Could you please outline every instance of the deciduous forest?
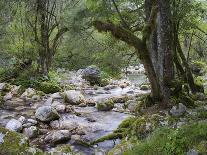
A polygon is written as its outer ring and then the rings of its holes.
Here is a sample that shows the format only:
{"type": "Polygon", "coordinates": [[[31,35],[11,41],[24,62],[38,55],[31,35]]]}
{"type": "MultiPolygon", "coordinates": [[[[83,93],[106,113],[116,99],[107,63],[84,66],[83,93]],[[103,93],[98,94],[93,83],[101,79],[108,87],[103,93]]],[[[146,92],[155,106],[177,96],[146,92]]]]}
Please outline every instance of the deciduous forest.
{"type": "Polygon", "coordinates": [[[0,155],[207,155],[207,0],[202,0],[0,0],[0,155]]]}

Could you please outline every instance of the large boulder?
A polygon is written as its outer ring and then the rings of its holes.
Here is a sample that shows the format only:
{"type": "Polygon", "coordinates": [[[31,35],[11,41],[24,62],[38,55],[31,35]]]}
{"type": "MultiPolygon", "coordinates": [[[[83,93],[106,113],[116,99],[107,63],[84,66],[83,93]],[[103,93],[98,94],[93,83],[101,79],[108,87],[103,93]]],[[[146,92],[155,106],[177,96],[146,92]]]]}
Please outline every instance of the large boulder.
{"type": "Polygon", "coordinates": [[[60,118],[58,117],[60,117],[58,113],[55,109],[50,106],[44,106],[40,107],[36,110],[35,117],[39,120],[43,122],[49,122],[55,120],[60,118]]]}
{"type": "Polygon", "coordinates": [[[68,103],[74,105],[79,105],[79,104],[84,102],[85,101],[84,97],[80,91],[70,90],[69,91],[65,91],[64,94],[64,99],[65,103],[68,103]]]}
{"type": "Polygon", "coordinates": [[[82,78],[88,81],[91,85],[100,84],[101,82],[101,73],[100,69],[94,66],[90,66],[88,67],[83,71],[82,78]]]}
{"type": "Polygon", "coordinates": [[[19,132],[22,130],[22,122],[20,122],[20,121],[15,119],[11,119],[6,125],[6,129],[8,129],[12,131],[19,132]]]}
{"type": "Polygon", "coordinates": [[[58,130],[60,131],[55,131],[50,133],[47,135],[46,135],[45,139],[44,139],[46,143],[48,142],[52,144],[57,144],[62,143],[66,141],[70,140],[71,136],[71,135],[70,131],[66,130],[58,130]]]}

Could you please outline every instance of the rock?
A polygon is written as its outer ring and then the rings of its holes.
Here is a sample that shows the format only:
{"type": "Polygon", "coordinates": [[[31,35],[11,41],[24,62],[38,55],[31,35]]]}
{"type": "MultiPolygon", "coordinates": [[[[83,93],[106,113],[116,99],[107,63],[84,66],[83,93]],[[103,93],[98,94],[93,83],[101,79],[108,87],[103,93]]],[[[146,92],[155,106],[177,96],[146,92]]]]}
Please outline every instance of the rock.
{"type": "Polygon", "coordinates": [[[50,152],[49,154],[56,155],[73,155],[77,154],[77,153],[73,151],[73,147],[69,144],[61,144],[63,145],[59,145],[51,151],[50,152]]]}
{"type": "Polygon", "coordinates": [[[173,106],[171,110],[170,109],[170,113],[173,115],[171,116],[180,116],[184,114],[186,112],[187,108],[186,106],[181,103],[180,104],[179,102],[178,107],[177,106],[173,106]]]}
{"type": "Polygon", "coordinates": [[[26,122],[26,118],[23,116],[22,116],[17,120],[22,123],[22,124],[26,122]]]}
{"type": "Polygon", "coordinates": [[[27,136],[29,138],[33,138],[37,137],[38,133],[38,128],[36,126],[32,126],[28,128],[24,128],[23,132],[25,136],[27,136]]]}
{"type": "Polygon", "coordinates": [[[27,88],[23,94],[22,94],[20,98],[23,99],[32,98],[32,96],[36,94],[35,90],[32,88],[28,88],[28,90],[27,88]]]}
{"type": "Polygon", "coordinates": [[[198,152],[197,151],[192,149],[193,150],[189,150],[186,155],[198,155],[198,152]]]}
{"type": "Polygon", "coordinates": [[[114,107],[114,102],[112,100],[108,100],[103,102],[97,103],[97,107],[98,111],[109,111],[113,109],[114,107]]]}
{"type": "Polygon", "coordinates": [[[27,154],[27,149],[29,145],[28,140],[28,138],[22,134],[8,130],[4,128],[0,128],[0,132],[3,136],[2,139],[3,139],[0,144],[0,154],[3,155],[12,155],[27,154]]]}
{"type": "Polygon", "coordinates": [[[24,128],[28,128],[34,125],[31,123],[26,123],[21,126],[24,128]]]}
{"type": "Polygon", "coordinates": [[[4,101],[7,101],[12,99],[13,95],[10,91],[9,93],[6,94],[3,98],[4,101]]]}
{"type": "Polygon", "coordinates": [[[135,112],[136,111],[137,103],[135,100],[129,100],[127,103],[127,108],[128,108],[130,112],[135,112]]]}
{"type": "Polygon", "coordinates": [[[53,94],[52,93],[51,98],[56,99],[62,99],[62,97],[60,93],[58,92],[53,94]]]}
{"type": "Polygon", "coordinates": [[[64,120],[59,122],[60,126],[60,129],[66,129],[70,131],[72,131],[78,128],[79,127],[78,123],[73,121],[68,120],[64,120]]]}
{"type": "Polygon", "coordinates": [[[6,125],[6,129],[8,129],[12,131],[20,132],[22,129],[22,123],[19,121],[15,119],[11,119],[6,125]]]}
{"type": "Polygon", "coordinates": [[[74,107],[71,105],[67,105],[66,108],[66,110],[65,110],[67,113],[74,112],[74,107]]]}
{"type": "Polygon", "coordinates": [[[82,76],[82,78],[88,81],[91,85],[100,84],[101,80],[101,72],[99,68],[91,66],[90,66],[85,69],[84,70],[82,76]]]}
{"type": "Polygon", "coordinates": [[[43,106],[41,107],[40,107],[36,110],[35,117],[39,120],[43,122],[49,122],[53,120],[59,119],[60,116],[59,115],[55,109],[50,106],[43,106]]]}
{"type": "Polygon", "coordinates": [[[150,86],[148,85],[141,85],[140,88],[140,90],[149,90],[150,88],[150,86]]]}
{"type": "Polygon", "coordinates": [[[59,129],[60,128],[60,124],[58,120],[57,120],[50,122],[50,126],[54,129],[59,129]]]}
{"type": "Polygon", "coordinates": [[[46,136],[44,140],[46,141],[44,142],[48,142],[52,144],[59,144],[64,142],[70,140],[71,136],[70,131],[66,130],[58,130],[60,131],[55,131],[51,133],[50,133],[46,136]]]}
{"type": "Polygon", "coordinates": [[[123,103],[127,102],[128,98],[129,100],[128,96],[120,96],[118,97],[113,97],[112,100],[114,103],[123,103]]]}
{"type": "Polygon", "coordinates": [[[95,106],[96,105],[96,101],[93,99],[87,99],[86,101],[86,105],[89,106],[95,106]]]}
{"type": "Polygon", "coordinates": [[[37,101],[40,100],[40,96],[38,95],[33,95],[32,98],[33,101],[37,101]]]}
{"type": "Polygon", "coordinates": [[[53,98],[51,97],[49,98],[45,101],[44,105],[46,105],[50,106],[53,102],[53,98]]]}
{"type": "Polygon", "coordinates": [[[72,135],[71,138],[71,142],[70,140],[71,144],[80,144],[81,140],[81,136],[79,135],[72,135]]]}
{"type": "Polygon", "coordinates": [[[26,120],[30,123],[34,124],[35,125],[39,122],[35,121],[37,120],[31,119],[26,120]]]}
{"type": "Polygon", "coordinates": [[[56,111],[61,113],[65,112],[66,106],[63,104],[57,101],[54,101],[52,104],[52,106],[55,110],[56,108],[56,111]]]}
{"type": "Polygon", "coordinates": [[[69,91],[64,92],[64,101],[67,103],[74,105],[79,105],[79,104],[84,102],[85,101],[84,97],[81,92],[73,90],[69,90],[69,91]]]}
{"type": "Polygon", "coordinates": [[[0,91],[4,89],[6,85],[6,83],[0,83],[0,91]]]}
{"type": "Polygon", "coordinates": [[[204,101],[206,97],[204,93],[196,93],[196,95],[195,95],[197,100],[202,101],[204,101]]]}
{"type": "Polygon", "coordinates": [[[108,85],[103,88],[103,89],[107,91],[113,89],[117,88],[117,86],[115,85],[108,85]]]}

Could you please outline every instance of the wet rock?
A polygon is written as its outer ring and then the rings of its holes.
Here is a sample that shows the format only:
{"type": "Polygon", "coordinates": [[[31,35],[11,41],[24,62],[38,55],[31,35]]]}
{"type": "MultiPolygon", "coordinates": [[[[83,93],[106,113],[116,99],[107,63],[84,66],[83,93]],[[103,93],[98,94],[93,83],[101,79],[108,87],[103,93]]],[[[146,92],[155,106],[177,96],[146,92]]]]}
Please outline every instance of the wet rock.
{"type": "Polygon", "coordinates": [[[69,90],[69,91],[64,92],[64,101],[67,103],[74,105],[79,105],[79,104],[84,102],[85,98],[84,100],[84,97],[81,92],[73,90],[69,90]]]}
{"type": "Polygon", "coordinates": [[[91,85],[100,84],[101,80],[101,72],[99,68],[91,66],[90,66],[85,69],[84,70],[82,76],[82,78],[88,81],[91,85]]]}
{"type": "Polygon", "coordinates": [[[22,129],[22,123],[19,121],[15,119],[11,119],[6,125],[6,129],[8,129],[12,131],[20,132],[22,129]]]}
{"type": "Polygon", "coordinates": [[[65,112],[66,106],[63,104],[57,101],[54,101],[52,104],[52,106],[55,110],[56,108],[56,111],[61,113],[65,112]]]}
{"type": "Polygon", "coordinates": [[[112,100],[108,100],[106,101],[102,101],[104,102],[97,103],[97,109],[100,111],[109,111],[113,109],[114,107],[114,102],[112,100]]]}
{"type": "Polygon", "coordinates": [[[103,89],[108,91],[109,90],[117,88],[117,86],[115,85],[108,85],[103,88],[103,89]]]}
{"type": "Polygon", "coordinates": [[[186,106],[181,103],[180,104],[179,102],[178,107],[177,106],[173,106],[171,110],[170,109],[170,113],[173,115],[171,116],[180,116],[184,114],[186,112],[187,108],[186,106]]]}
{"type": "Polygon", "coordinates": [[[111,94],[111,92],[110,91],[102,90],[97,90],[96,94],[111,94]]]}
{"type": "Polygon", "coordinates": [[[7,101],[12,99],[13,95],[10,91],[9,93],[6,94],[3,98],[4,101],[7,101]]]}
{"type": "Polygon", "coordinates": [[[150,88],[150,86],[148,85],[141,85],[140,88],[140,90],[149,90],[150,88]]]}
{"type": "Polygon", "coordinates": [[[49,122],[53,120],[59,119],[60,116],[59,115],[55,109],[50,106],[43,106],[41,107],[40,107],[36,110],[35,117],[39,120],[43,122],[49,122]]]}
{"type": "Polygon", "coordinates": [[[44,142],[48,142],[54,144],[59,144],[64,142],[70,140],[71,136],[71,135],[70,131],[66,130],[58,130],[60,131],[55,131],[51,133],[50,133],[47,135],[46,136],[44,140],[46,141],[44,142]]]}
{"type": "Polygon", "coordinates": [[[21,126],[24,128],[28,128],[34,125],[31,123],[26,123],[21,126]]]}
{"type": "Polygon", "coordinates": [[[23,132],[25,136],[27,136],[29,138],[33,138],[37,137],[38,133],[38,128],[36,126],[32,126],[28,128],[24,128],[23,132]]]}

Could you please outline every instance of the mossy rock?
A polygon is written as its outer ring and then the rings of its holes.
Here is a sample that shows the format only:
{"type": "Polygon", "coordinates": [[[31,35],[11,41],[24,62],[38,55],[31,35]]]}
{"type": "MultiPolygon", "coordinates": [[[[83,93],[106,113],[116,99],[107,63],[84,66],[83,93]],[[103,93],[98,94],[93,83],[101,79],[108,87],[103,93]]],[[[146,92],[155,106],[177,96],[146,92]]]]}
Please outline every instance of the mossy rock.
{"type": "Polygon", "coordinates": [[[53,152],[51,153],[55,155],[65,154],[74,155],[78,155],[78,154],[74,152],[70,144],[65,144],[57,146],[53,152]]]}
{"type": "Polygon", "coordinates": [[[98,111],[109,111],[113,109],[114,108],[114,104],[113,100],[109,99],[111,100],[104,101],[106,102],[97,103],[97,107],[98,111]]]}
{"type": "Polygon", "coordinates": [[[24,154],[26,153],[29,146],[28,142],[28,138],[27,138],[23,135],[19,133],[13,132],[3,128],[0,128],[1,139],[0,146],[0,154],[3,155],[17,155],[24,154]]]}
{"type": "Polygon", "coordinates": [[[47,94],[51,93],[55,93],[61,91],[61,89],[56,83],[48,82],[50,81],[47,81],[40,83],[38,89],[43,92],[47,94]]]}

